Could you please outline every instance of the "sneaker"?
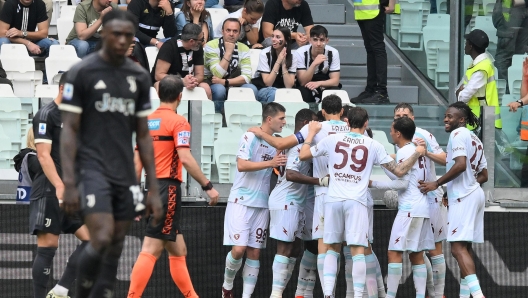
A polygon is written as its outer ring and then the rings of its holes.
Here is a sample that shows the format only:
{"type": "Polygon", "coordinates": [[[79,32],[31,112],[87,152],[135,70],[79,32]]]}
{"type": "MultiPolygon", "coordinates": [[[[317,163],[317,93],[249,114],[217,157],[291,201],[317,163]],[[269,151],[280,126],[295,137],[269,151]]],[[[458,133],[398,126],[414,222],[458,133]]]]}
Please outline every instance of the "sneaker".
{"type": "Polygon", "coordinates": [[[361,92],[357,97],[350,98],[350,102],[353,103],[357,104],[358,103],[362,103],[363,100],[372,96],[373,96],[374,93],[370,92],[365,90],[366,91],[361,92]]]}
{"type": "Polygon", "coordinates": [[[389,101],[388,95],[376,92],[371,97],[363,99],[362,104],[390,104],[390,99],[389,101]]]}
{"type": "Polygon", "coordinates": [[[60,296],[55,294],[53,290],[51,290],[46,296],[46,298],[70,298],[70,296],[60,296]]]}
{"type": "Polygon", "coordinates": [[[226,290],[226,289],[222,287],[222,298],[234,298],[233,291],[234,290],[226,290]]]}
{"type": "Polygon", "coordinates": [[[304,296],[295,296],[295,298],[304,298],[304,296]]]}

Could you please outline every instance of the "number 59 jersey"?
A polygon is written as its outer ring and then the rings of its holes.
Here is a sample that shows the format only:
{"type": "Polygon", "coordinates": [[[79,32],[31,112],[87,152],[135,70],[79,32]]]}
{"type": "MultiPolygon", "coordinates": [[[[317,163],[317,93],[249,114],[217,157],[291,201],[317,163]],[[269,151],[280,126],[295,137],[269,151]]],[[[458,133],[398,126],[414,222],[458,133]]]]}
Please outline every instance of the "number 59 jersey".
{"type": "Polygon", "coordinates": [[[389,163],[393,160],[386,152],[382,144],[366,136],[356,133],[351,132],[344,134],[337,134],[329,136],[320,141],[317,145],[311,148],[311,152],[314,157],[328,155],[328,168],[330,176],[329,190],[324,202],[333,202],[347,200],[355,200],[367,206],[367,191],[370,177],[373,165],[389,163]]]}
{"type": "Polygon", "coordinates": [[[465,127],[461,127],[452,131],[450,135],[447,147],[447,162],[446,171],[449,171],[455,163],[455,158],[461,156],[466,156],[466,171],[462,172],[458,177],[447,183],[448,198],[450,202],[465,197],[481,186],[476,180],[477,174],[487,167],[487,162],[484,153],[482,143],[479,138],[465,127]]]}

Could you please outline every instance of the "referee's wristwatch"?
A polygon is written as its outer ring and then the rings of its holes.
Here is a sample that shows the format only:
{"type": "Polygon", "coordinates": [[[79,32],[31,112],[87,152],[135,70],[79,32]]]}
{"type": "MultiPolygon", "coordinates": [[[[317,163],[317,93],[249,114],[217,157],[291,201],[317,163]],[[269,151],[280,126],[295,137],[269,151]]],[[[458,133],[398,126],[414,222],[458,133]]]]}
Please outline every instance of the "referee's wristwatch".
{"type": "Polygon", "coordinates": [[[202,190],[207,191],[213,189],[213,185],[210,180],[205,186],[202,186],[202,190]]]}
{"type": "Polygon", "coordinates": [[[515,101],[520,104],[521,107],[525,105],[524,104],[522,100],[520,98],[519,100],[515,101]]]}

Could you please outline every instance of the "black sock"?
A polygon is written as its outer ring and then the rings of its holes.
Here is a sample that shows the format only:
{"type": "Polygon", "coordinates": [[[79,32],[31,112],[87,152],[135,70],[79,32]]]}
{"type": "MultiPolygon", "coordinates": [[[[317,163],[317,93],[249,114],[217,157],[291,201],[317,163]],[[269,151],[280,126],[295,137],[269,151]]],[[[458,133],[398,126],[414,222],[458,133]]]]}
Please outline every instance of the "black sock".
{"type": "Polygon", "coordinates": [[[116,278],[118,268],[119,256],[107,254],[104,257],[101,263],[101,267],[99,275],[96,283],[93,288],[92,297],[113,297],[113,294],[116,278]]]}
{"type": "Polygon", "coordinates": [[[72,284],[76,277],[76,270],[79,258],[86,245],[88,244],[88,241],[83,241],[70,256],[67,262],[67,265],[60,280],[57,284],[67,289],[71,289],[72,284]]]}
{"type": "Polygon", "coordinates": [[[47,295],[46,289],[50,276],[53,259],[57,248],[53,247],[38,247],[36,256],[33,264],[32,273],[33,280],[34,298],[43,298],[47,295]]]}
{"type": "Polygon", "coordinates": [[[85,247],[80,253],[78,260],[77,267],[77,281],[76,292],[77,298],[87,298],[90,294],[91,291],[98,276],[101,262],[101,255],[94,249],[89,242],[85,247]]]}

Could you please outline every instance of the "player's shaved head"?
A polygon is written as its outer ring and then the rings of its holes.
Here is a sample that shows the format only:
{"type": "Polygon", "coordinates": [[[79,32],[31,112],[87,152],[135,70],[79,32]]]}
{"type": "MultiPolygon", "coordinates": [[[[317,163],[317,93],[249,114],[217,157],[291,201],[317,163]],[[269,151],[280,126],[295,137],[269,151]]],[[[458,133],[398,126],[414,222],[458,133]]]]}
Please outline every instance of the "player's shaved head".
{"type": "Polygon", "coordinates": [[[270,102],[263,106],[262,117],[263,122],[266,121],[267,117],[274,117],[280,112],[286,113],[286,109],[281,104],[274,102],[270,102]]]}
{"type": "Polygon", "coordinates": [[[368,113],[364,108],[358,107],[354,107],[349,110],[347,116],[350,128],[362,128],[366,125],[365,124],[369,119],[368,113]]]}
{"type": "Polygon", "coordinates": [[[409,141],[412,140],[415,133],[416,127],[414,121],[409,118],[405,117],[403,117],[394,120],[393,125],[394,130],[401,133],[401,134],[404,139],[409,141]]]}
{"type": "Polygon", "coordinates": [[[326,96],[322,101],[322,110],[328,114],[332,114],[333,115],[341,113],[342,109],[342,102],[341,98],[334,94],[333,94],[326,96]]]}
{"type": "Polygon", "coordinates": [[[166,103],[173,103],[180,99],[180,95],[182,91],[184,86],[182,81],[180,77],[175,75],[168,75],[162,79],[159,83],[159,93],[160,101],[166,103]]]}

